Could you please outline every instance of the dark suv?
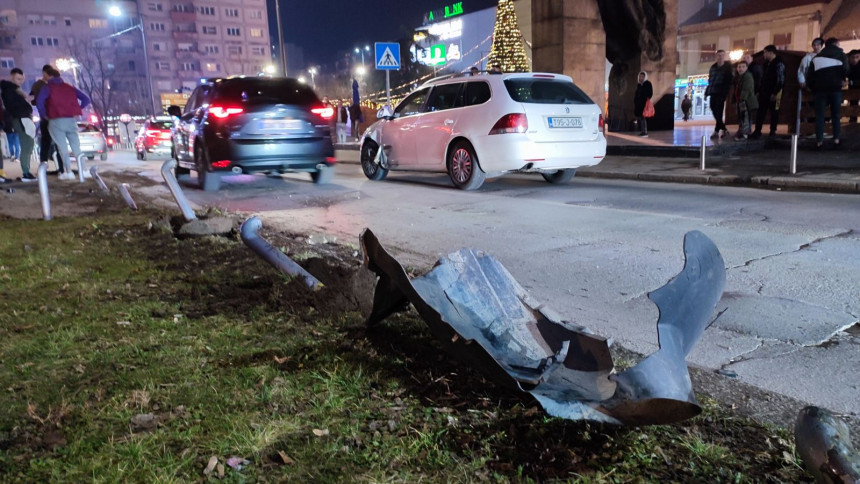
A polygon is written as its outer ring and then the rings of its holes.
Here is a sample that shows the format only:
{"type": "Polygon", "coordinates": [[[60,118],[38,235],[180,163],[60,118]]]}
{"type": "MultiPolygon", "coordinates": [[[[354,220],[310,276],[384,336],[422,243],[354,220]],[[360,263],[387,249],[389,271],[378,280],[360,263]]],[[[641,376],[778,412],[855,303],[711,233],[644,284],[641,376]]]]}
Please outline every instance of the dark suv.
{"type": "Polygon", "coordinates": [[[177,175],[196,170],[200,186],[205,191],[219,190],[221,174],[265,172],[276,173],[309,171],[314,182],[319,183],[327,181],[331,178],[335,161],[329,123],[334,113],[333,108],[322,103],[311,88],[293,78],[231,77],[204,80],[192,93],[184,110],[172,105],[167,112],[179,119],[172,132],[177,175]]]}

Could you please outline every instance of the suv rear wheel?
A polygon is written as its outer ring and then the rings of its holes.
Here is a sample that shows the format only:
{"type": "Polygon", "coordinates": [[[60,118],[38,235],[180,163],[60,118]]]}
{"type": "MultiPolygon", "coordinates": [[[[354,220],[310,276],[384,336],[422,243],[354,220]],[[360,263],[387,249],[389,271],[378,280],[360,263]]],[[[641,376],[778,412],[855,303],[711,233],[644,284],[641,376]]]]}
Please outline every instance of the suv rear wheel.
{"type": "Polygon", "coordinates": [[[195,165],[197,169],[198,183],[200,188],[204,191],[217,191],[220,187],[220,174],[208,171],[209,160],[206,151],[198,142],[195,148],[195,165]]]}
{"type": "Polygon", "coordinates": [[[474,190],[479,188],[483,183],[485,179],[485,174],[481,169],[474,151],[470,143],[463,141],[459,141],[453,145],[450,150],[447,162],[448,172],[453,184],[458,188],[464,190],[474,190]]]}
{"type": "Polygon", "coordinates": [[[565,183],[571,180],[574,176],[576,172],[576,169],[565,169],[559,170],[549,173],[541,173],[542,177],[548,182],[554,184],[558,184],[565,183]]]}
{"type": "Polygon", "coordinates": [[[319,184],[325,184],[330,183],[333,178],[334,174],[334,167],[328,165],[322,164],[318,164],[316,171],[310,172],[311,178],[314,183],[319,184]]]}
{"type": "Polygon", "coordinates": [[[389,170],[384,168],[379,164],[375,160],[379,148],[378,144],[369,140],[362,146],[360,158],[362,169],[365,175],[368,179],[376,181],[383,180],[387,175],[389,170]]]}

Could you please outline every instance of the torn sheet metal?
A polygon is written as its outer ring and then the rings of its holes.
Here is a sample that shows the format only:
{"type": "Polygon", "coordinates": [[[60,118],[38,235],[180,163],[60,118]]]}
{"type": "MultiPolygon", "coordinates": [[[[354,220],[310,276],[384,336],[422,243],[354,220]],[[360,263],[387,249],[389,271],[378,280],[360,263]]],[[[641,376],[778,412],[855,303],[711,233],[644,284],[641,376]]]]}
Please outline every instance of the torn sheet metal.
{"type": "Polygon", "coordinates": [[[850,436],[848,426],[831,412],[815,406],[804,407],[799,413],[795,425],[795,438],[797,451],[805,467],[814,476],[816,483],[849,484],[860,483],[860,452],[854,449],[850,436]]]}
{"type": "Polygon", "coordinates": [[[360,237],[366,266],[378,276],[372,311],[367,320],[367,325],[373,325],[412,304],[447,350],[483,370],[496,381],[531,393],[550,415],[576,420],[580,419],[620,424],[663,424],[691,418],[702,411],[694,397],[685,358],[708,325],[725,283],[724,261],[710,238],[697,231],[687,233],[684,240],[685,267],[674,279],[648,296],[658,307],[660,314],[657,326],[660,349],[634,367],[616,375],[607,340],[582,327],[563,320],[529,296],[504,267],[490,255],[474,249],[462,249],[440,259],[430,272],[410,280],[400,263],[386,252],[372,232],[365,228],[360,237]]]}

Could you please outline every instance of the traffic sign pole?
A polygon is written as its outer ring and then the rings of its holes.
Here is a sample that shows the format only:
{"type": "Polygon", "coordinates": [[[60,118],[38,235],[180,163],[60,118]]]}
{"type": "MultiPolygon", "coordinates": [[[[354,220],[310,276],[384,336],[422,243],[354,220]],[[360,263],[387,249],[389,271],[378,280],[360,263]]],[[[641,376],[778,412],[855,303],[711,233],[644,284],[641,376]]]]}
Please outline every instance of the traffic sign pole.
{"type": "Polygon", "coordinates": [[[386,69],[386,91],[387,105],[391,106],[390,89],[390,71],[386,69]]]}

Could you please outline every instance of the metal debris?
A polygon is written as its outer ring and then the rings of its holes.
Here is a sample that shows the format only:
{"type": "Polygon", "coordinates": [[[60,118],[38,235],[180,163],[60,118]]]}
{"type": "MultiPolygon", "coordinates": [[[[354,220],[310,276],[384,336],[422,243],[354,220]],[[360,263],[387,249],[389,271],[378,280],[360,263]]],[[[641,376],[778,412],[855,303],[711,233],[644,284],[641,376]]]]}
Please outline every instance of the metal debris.
{"type": "Polygon", "coordinates": [[[322,288],[322,283],[312,275],[279,250],[260,237],[258,233],[262,226],[260,219],[254,216],[244,222],[240,229],[240,234],[244,243],[267,262],[288,275],[301,277],[307,286],[314,289],[322,288]]]}
{"type": "Polygon", "coordinates": [[[530,296],[498,261],[480,250],[463,249],[443,257],[429,273],[410,280],[400,263],[388,254],[371,231],[365,228],[360,237],[366,266],[378,276],[372,311],[366,322],[371,326],[412,304],[447,350],[484,371],[494,380],[532,394],[550,415],[570,419],[635,425],[671,423],[693,417],[702,411],[694,396],[685,358],[708,325],[725,283],[725,266],[719,251],[709,238],[697,230],[687,233],[684,240],[685,267],[675,278],[648,296],[658,307],[660,315],[657,325],[660,349],[632,368],[616,374],[607,341],[583,327],[561,319],[530,296]]]}
{"type": "Polygon", "coordinates": [[[161,170],[161,174],[178,205],[183,216],[187,222],[193,221],[197,218],[188,200],[185,196],[174,174],[173,170],[177,167],[177,162],[173,159],[168,159],[163,164],[161,170]]]}
{"type": "Polygon", "coordinates": [[[802,409],[799,413],[795,425],[795,438],[797,451],[806,468],[814,477],[817,483],[838,484],[851,484],[860,483],[860,455],[853,447],[847,425],[825,409],[813,406],[809,406],[802,409]]]}

